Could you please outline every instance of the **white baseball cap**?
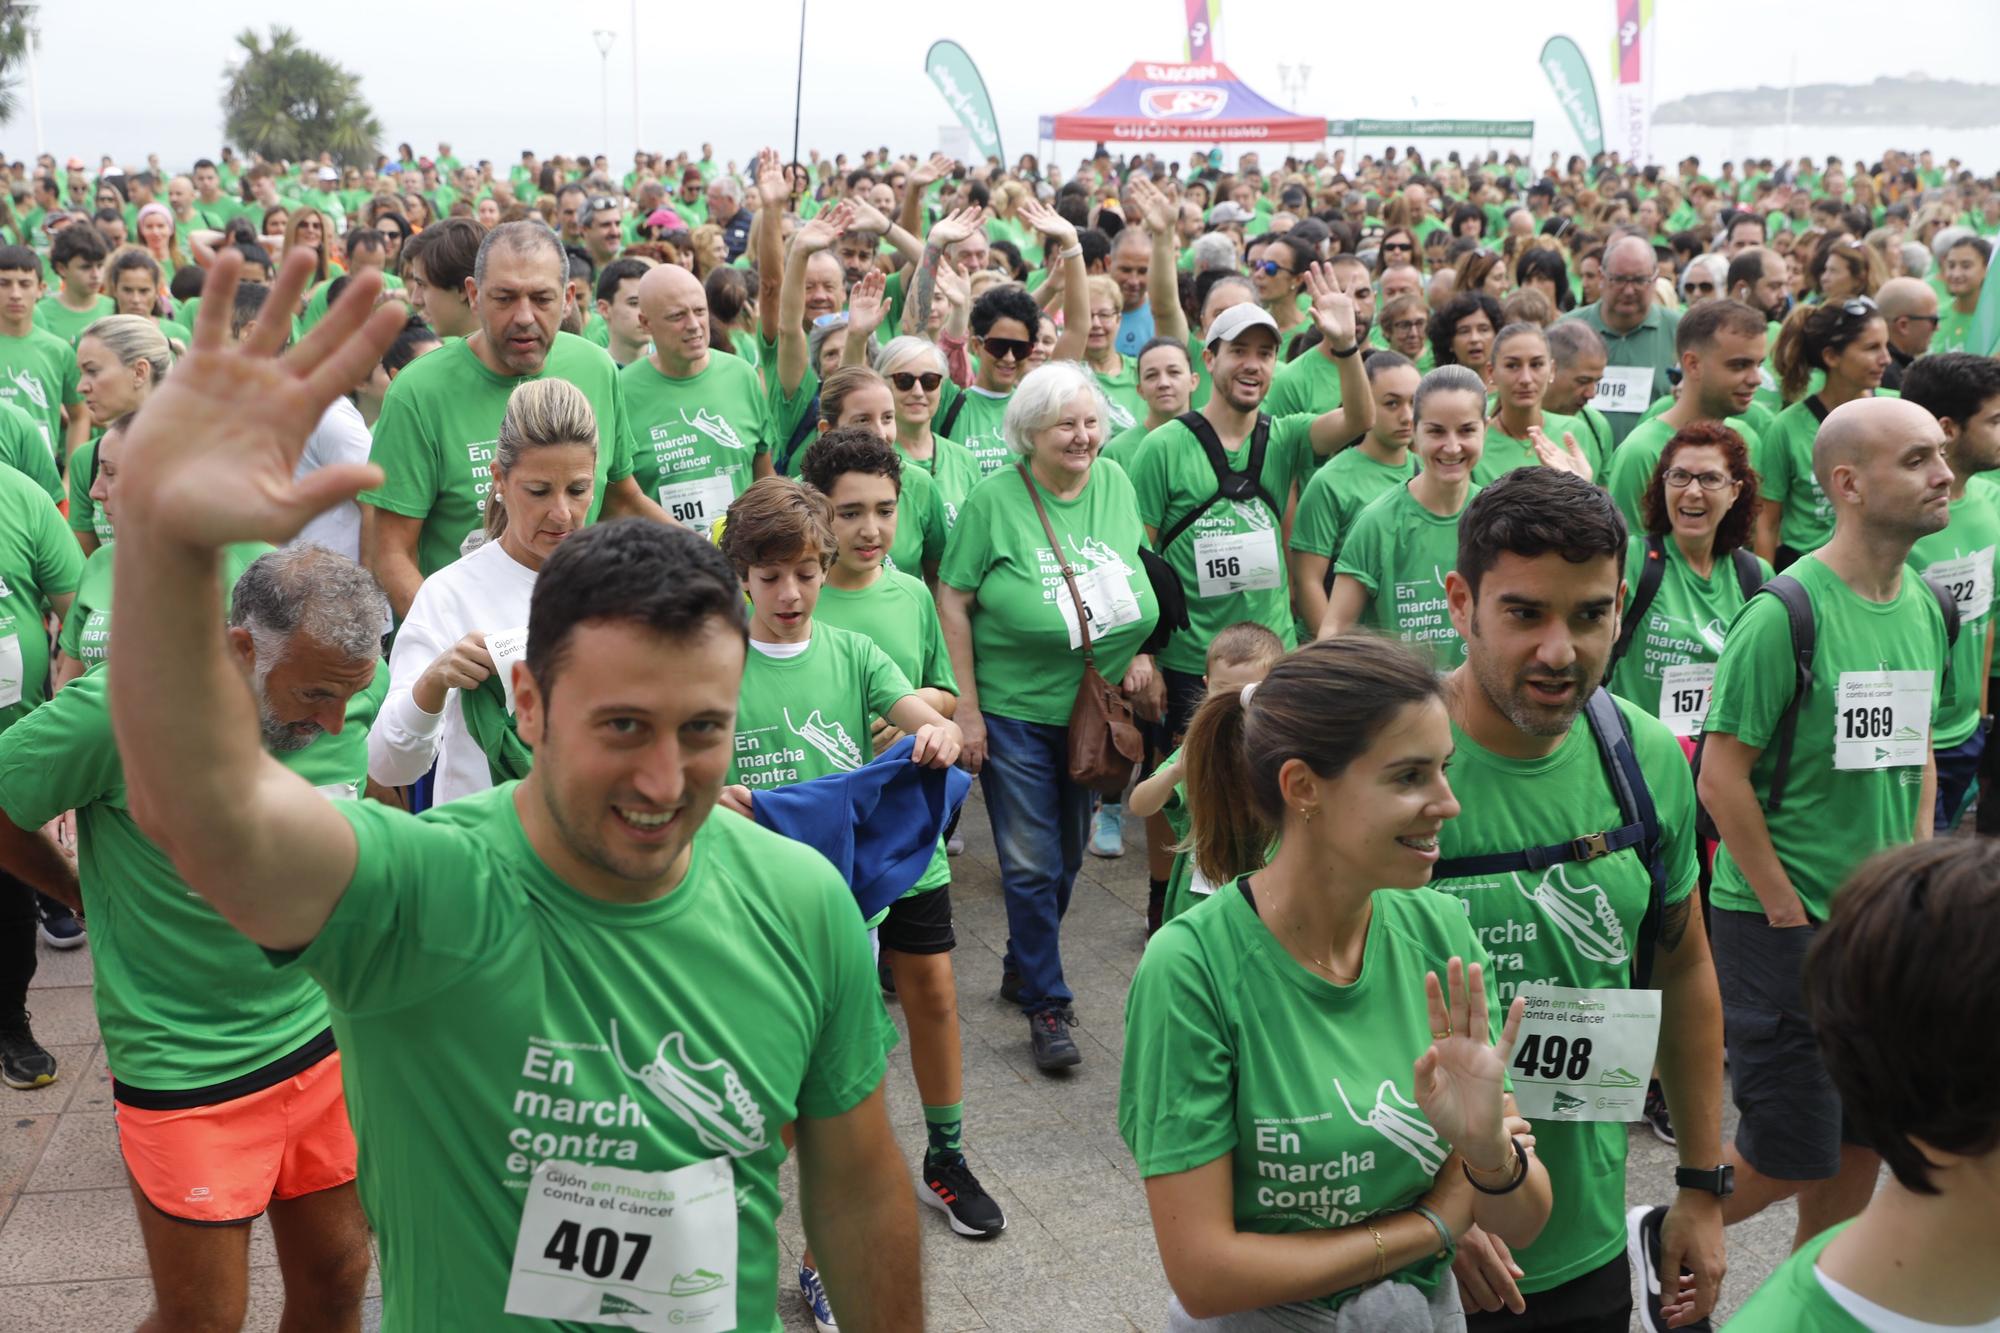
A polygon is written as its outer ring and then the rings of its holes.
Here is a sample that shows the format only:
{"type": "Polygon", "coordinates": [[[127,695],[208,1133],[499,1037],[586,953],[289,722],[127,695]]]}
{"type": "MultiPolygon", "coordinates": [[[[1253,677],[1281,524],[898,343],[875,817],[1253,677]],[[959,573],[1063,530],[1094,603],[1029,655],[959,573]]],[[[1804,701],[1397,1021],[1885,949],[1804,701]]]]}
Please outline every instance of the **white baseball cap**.
{"type": "Polygon", "coordinates": [[[1276,340],[1283,337],[1273,316],[1255,301],[1246,301],[1226,308],[1213,319],[1204,336],[1203,345],[1212,347],[1219,342],[1233,342],[1251,329],[1261,327],[1269,329],[1276,340]]]}

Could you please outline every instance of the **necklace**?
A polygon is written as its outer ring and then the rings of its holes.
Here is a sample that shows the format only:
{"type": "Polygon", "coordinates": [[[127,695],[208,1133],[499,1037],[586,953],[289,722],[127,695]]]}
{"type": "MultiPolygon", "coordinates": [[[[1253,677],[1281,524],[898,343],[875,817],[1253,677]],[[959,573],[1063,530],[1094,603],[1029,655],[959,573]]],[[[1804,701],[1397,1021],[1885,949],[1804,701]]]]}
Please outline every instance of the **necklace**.
{"type": "MultiPolygon", "coordinates": [[[[1345,986],[1354,984],[1359,978],[1359,970],[1353,976],[1344,976],[1331,965],[1330,961],[1318,958],[1307,949],[1297,933],[1288,931],[1291,937],[1289,942],[1294,951],[1310,965],[1333,979],[1336,984],[1345,986]]],[[[1256,892],[1256,887],[1253,883],[1251,891],[1256,892]]]]}

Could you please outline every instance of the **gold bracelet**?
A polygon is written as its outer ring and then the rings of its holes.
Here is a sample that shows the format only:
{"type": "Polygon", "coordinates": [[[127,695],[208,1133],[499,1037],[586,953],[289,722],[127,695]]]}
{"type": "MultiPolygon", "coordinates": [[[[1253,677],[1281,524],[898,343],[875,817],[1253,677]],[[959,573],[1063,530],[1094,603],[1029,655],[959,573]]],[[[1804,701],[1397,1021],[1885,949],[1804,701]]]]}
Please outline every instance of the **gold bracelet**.
{"type": "Polygon", "coordinates": [[[1386,1250],[1383,1238],[1379,1231],[1372,1222],[1367,1222],[1366,1226],[1374,1240],[1376,1251],[1376,1259],[1375,1270],[1372,1281],[1380,1282],[1386,1275],[1386,1250]]]}

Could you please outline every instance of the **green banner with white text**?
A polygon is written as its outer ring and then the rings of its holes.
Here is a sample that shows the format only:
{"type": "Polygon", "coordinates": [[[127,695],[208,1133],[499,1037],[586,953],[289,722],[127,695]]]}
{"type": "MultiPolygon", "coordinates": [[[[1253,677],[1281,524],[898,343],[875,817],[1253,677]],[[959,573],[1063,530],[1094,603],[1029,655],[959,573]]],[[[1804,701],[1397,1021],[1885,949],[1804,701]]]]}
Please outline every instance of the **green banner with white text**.
{"type": "Polygon", "coordinates": [[[1593,76],[1577,44],[1565,35],[1550,38],[1541,51],[1539,62],[1582,147],[1584,157],[1593,158],[1604,151],[1603,121],[1593,76]]]}
{"type": "Polygon", "coordinates": [[[977,151],[983,156],[1004,160],[997,122],[989,93],[974,63],[962,46],[951,40],[940,40],[932,45],[925,58],[926,71],[969,134],[977,151]]]}
{"type": "Polygon", "coordinates": [[[1495,120],[1328,120],[1327,138],[1353,138],[1378,135],[1402,138],[1437,138],[1441,137],[1511,139],[1533,139],[1534,122],[1530,120],[1509,121],[1495,120]]]}

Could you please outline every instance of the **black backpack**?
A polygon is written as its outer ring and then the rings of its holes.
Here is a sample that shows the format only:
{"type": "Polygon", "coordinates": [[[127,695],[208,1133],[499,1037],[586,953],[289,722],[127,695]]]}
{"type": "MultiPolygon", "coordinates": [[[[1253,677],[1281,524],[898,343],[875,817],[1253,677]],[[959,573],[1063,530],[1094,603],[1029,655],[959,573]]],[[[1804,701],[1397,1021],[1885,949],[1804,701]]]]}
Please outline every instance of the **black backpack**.
{"type": "Polygon", "coordinates": [[[1433,869],[1433,881],[1531,870],[1542,871],[1559,864],[1587,862],[1634,847],[1648,870],[1650,885],[1648,901],[1630,957],[1633,989],[1650,989],[1652,956],[1659,936],[1667,885],[1663,831],[1625,719],[1613,697],[1601,686],[1587,698],[1583,712],[1618,804],[1622,825],[1559,843],[1513,851],[1441,859],[1433,869]]]}
{"type": "MultiPolygon", "coordinates": [[[[1776,597],[1785,607],[1794,649],[1795,675],[1793,694],[1781,716],[1772,744],[1775,754],[1770,787],[1764,807],[1767,812],[1780,811],[1792,756],[1799,711],[1813,679],[1812,667],[1816,646],[1816,623],[1810,596],[1802,583],[1788,574],[1780,574],[1763,584],[1759,591],[1776,597]]],[[[1937,600],[1944,618],[1947,642],[1947,662],[1960,634],[1960,615],[1953,593],[1924,577],[1924,583],[1937,600]]],[[[1706,731],[1697,743],[1693,764],[1698,779],[1706,731]]],[[[1713,836],[1711,830],[1704,828],[1704,836],[1713,836]]]]}
{"type": "Polygon", "coordinates": [[[1226,453],[1212,423],[1200,412],[1190,411],[1175,419],[1200,441],[1219,486],[1213,495],[1187,512],[1161,533],[1157,548],[1162,554],[1210,508],[1225,498],[1237,501],[1258,498],[1269,508],[1275,523],[1282,523],[1284,509],[1263,487],[1261,473],[1269,445],[1271,418],[1260,412],[1250,438],[1251,451],[1246,468],[1239,471],[1231,468],[1226,453]]]}
{"type": "MultiPolygon", "coordinates": [[[[1665,564],[1665,537],[1649,535],[1645,538],[1646,558],[1622,618],[1620,635],[1604,668],[1606,680],[1628,650],[1663,580],[1665,564]]],[[[1763,569],[1754,553],[1746,548],[1738,547],[1730,553],[1739,587],[1746,601],[1765,584],[1763,569]]]]}

